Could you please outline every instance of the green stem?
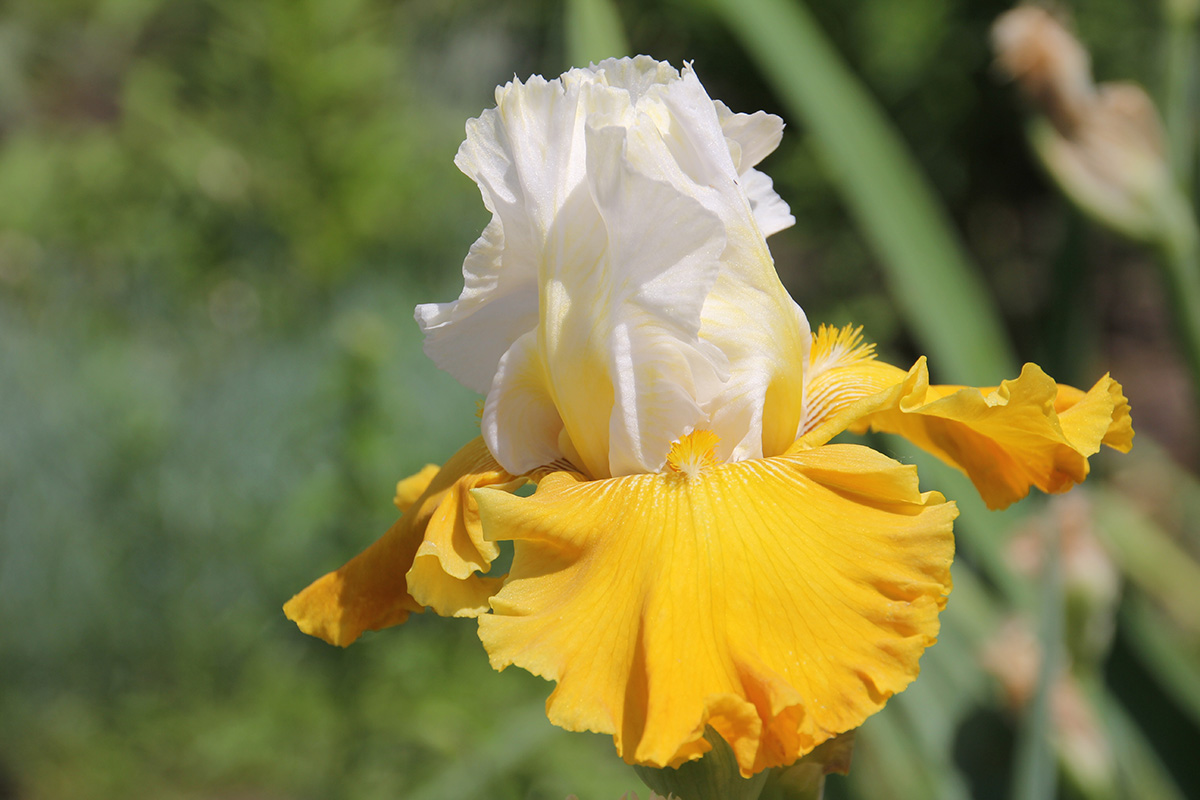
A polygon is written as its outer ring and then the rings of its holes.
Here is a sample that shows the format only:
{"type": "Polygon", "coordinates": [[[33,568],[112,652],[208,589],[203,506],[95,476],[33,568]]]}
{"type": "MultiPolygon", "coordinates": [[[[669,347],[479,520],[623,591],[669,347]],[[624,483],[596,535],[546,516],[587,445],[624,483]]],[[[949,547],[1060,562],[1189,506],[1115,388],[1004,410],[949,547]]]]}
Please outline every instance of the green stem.
{"type": "Polygon", "coordinates": [[[1044,528],[1043,543],[1045,560],[1041,578],[1042,583],[1039,604],[1042,616],[1039,622],[1039,643],[1042,651],[1036,693],[1025,718],[1018,749],[1013,788],[1014,800],[1054,800],[1057,789],[1057,761],[1054,743],[1054,721],[1052,715],[1052,693],[1062,671],[1062,647],[1064,628],[1064,593],[1062,580],[1059,532],[1056,526],[1049,525],[1044,528]]]}
{"type": "Polygon", "coordinates": [[[741,777],[735,754],[726,741],[713,728],[707,727],[705,733],[705,738],[713,748],[700,759],[686,762],[675,768],[658,768],[635,765],[634,770],[645,784],[656,793],[663,796],[673,795],[681,800],[759,800],[770,773],[764,770],[748,778],[741,777]]]}
{"type": "Polygon", "coordinates": [[[1182,352],[1191,375],[1195,395],[1200,398],[1200,238],[1190,205],[1180,197],[1179,208],[1172,209],[1176,222],[1165,235],[1160,245],[1160,262],[1181,345],[1182,352]]]}
{"type": "Polygon", "coordinates": [[[1197,88],[1197,22],[1200,17],[1200,3],[1195,0],[1165,0],[1166,14],[1165,48],[1166,56],[1164,90],[1164,113],[1172,170],[1177,184],[1187,197],[1193,196],[1193,184],[1195,180],[1196,122],[1193,109],[1197,88]]]}
{"type": "Polygon", "coordinates": [[[783,779],[768,784],[762,795],[761,800],[823,800],[826,779],[824,765],[820,763],[807,764],[802,762],[785,770],[783,779]]]}

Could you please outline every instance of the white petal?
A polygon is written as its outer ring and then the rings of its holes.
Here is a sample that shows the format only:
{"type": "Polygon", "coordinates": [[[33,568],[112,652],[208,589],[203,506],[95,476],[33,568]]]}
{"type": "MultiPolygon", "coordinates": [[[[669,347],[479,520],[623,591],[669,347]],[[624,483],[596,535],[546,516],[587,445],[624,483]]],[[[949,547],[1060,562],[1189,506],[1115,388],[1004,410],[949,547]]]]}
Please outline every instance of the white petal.
{"type": "Polygon", "coordinates": [[[631,104],[637,104],[644,95],[655,87],[678,80],[679,72],[667,62],[660,62],[648,56],[643,55],[632,58],[607,59],[594,66],[591,71],[602,78],[609,86],[627,90],[631,104]]]}
{"type": "Polygon", "coordinates": [[[492,384],[501,356],[520,336],[534,328],[537,322],[537,275],[534,263],[508,255],[511,264],[502,264],[505,245],[502,227],[498,218],[494,218],[473,246],[463,266],[464,288],[458,300],[450,303],[417,305],[415,317],[425,335],[424,350],[435,363],[469,388],[480,393],[486,393],[492,384]]]}
{"type": "Polygon", "coordinates": [[[781,287],[773,291],[727,280],[724,275],[706,301],[702,337],[718,346],[729,357],[732,373],[723,390],[709,403],[710,427],[722,440],[717,453],[726,460],[741,460],[781,454],[794,442],[803,411],[802,371],[811,346],[811,336],[806,317],[781,287]]]}
{"type": "Polygon", "coordinates": [[[700,311],[720,269],[718,257],[725,245],[720,220],[678,189],[636,172],[623,155],[626,133],[617,127],[588,132],[589,172],[596,201],[608,234],[607,265],[613,287],[604,344],[609,357],[615,395],[610,424],[609,469],[612,476],[659,470],[664,463],[672,442],[705,420],[701,406],[718,390],[728,373],[723,353],[699,339],[700,311]]]}
{"type": "Polygon", "coordinates": [[[481,422],[481,431],[491,453],[504,468],[514,474],[521,474],[564,457],[558,442],[563,425],[549,393],[547,377],[538,349],[536,332],[532,331],[517,340],[501,359],[495,377],[494,390],[488,393],[481,422]]]}
{"type": "Polygon", "coordinates": [[[734,159],[739,174],[745,173],[756,165],[777,148],[782,139],[784,122],[777,116],[761,111],[750,114],[732,112],[723,102],[714,101],[723,134],[732,144],[736,144],[738,157],[734,159]]]}
{"type": "MultiPolygon", "coordinates": [[[[725,192],[730,190],[729,185],[736,181],[737,172],[712,101],[689,65],[683,71],[679,80],[659,88],[652,96],[661,103],[661,109],[655,109],[661,117],[657,132],[674,162],[661,164],[678,186],[687,181],[693,184],[692,191],[718,190],[725,192]]],[[[638,167],[655,176],[638,158],[640,152],[631,148],[631,158],[638,167]]]]}
{"type": "MultiPolygon", "coordinates": [[[[572,80],[548,82],[536,75],[525,84],[515,81],[497,90],[497,107],[468,122],[467,137],[456,157],[456,165],[478,184],[485,205],[495,215],[463,264],[464,288],[457,302],[419,306],[415,315],[426,336],[425,350],[437,364],[474,391],[486,392],[492,384],[501,355],[537,323],[539,267],[543,260],[548,228],[554,225],[567,198],[582,185],[585,163],[582,132],[586,109],[579,107],[581,88],[586,82],[586,71],[574,71],[572,80]]],[[[591,101],[596,104],[621,102],[618,97],[591,101]]]]}
{"type": "Polygon", "coordinates": [[[749,200],[753,214],[764,236],[768,237],[795,224],[795,219],[786,203],[774,190],[772,178],[757,170],[751,169],[743,173],[740,180],[749,200]]]}
{"type": "Polygon", "coordinates": [[[565,199],[583,180],[584,158],[582,133],[586,112],[579,104],[579,82],[548,81],[534,75],[524,85],[516,80],[497,90],[497,106],[468,123],[466,140],[456,156],[456,164],[479,185],[489,209],[501,217],[506,238],[519,242],[528,236],[535,242],[551,224],[565,199]]]}
{"type": "Polygon", "coordinates": [[[564,458],[595,477],[660,470],[672,441],[701,426],[721,436],[723,456],[741,459],[782,452],[793,440],[801,411],[801,378],[810,340],[806,319],[779,283],[764,237],[795,221],[767,178],[751,167],[777,146],[783,124],[769,114],[740,115],[712,102],[689,66],[679,73],[668,65],[641,57],[608,61],[546,81],[513,82],[497,90],[497,107],[472,120],[455,162],[475,181],[493,218],[464,264],[464,291],[454,303],[421,305],[417,312],[431,357],[470,387],[488,390],[482,429],[489,446],[503,467],[516,474],[564,458]]]}

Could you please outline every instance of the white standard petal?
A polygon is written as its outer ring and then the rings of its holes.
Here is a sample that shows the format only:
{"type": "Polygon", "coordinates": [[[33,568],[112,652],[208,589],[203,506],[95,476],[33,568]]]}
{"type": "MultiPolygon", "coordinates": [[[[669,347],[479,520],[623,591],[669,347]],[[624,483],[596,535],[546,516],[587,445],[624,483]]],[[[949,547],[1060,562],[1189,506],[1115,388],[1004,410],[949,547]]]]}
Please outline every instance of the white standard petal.
{"type": "Polygon", "coordinates": [[[611,60],[549,80],[514,81],[497,91],[497,107],[472,120],[455,163],[476,182],[493,219],[464,263],[464,290],[456,302],[421,306],[417,312],[431,357],[468,386],[487,392],[482,430],[497,460],[515,474],[564,458],[595,478],[659,470],[673,441],[701,426],[721,436],[721,456],[735,460],[777,454],[792,443],[801,413],[801,379],[810,340],[807,323],[778,280],[764,237],[794,221],[766,177],[752,168],[778,144],[783,123],[769,114],[736,115],[710,99],[689,65],[681,72],[650,58],[611,60]]]}
{"type": "Polygon", "coordinates": [[[598,80],[612,87],[621,89],[628,93],[629,102],[635,105],[649,92],[655,87],[679,80],[679,72],[667,62],[660,62],[649,56],[640,55],[632,58],[616,58],[604,60],[587,70],[572,70],[567,76],[592,74],[598,80]]]}
{"type": "Polygon", "coordinates": [[[778,147],[782,139],[784,123],[778,116],[761,111],[750,114],[732,112],[723,102],[713,101],[724,137],[728,140],[738,173],[744,173],[754,167],[778,147]]]}
{"type": "Polygon", "coordinates": [[[726,140],[743,189],[749,199],[752,211],[764,236],[768,237],[795,224],[795,219],[786,203],[774,190],[772,180],[765,174],[753,168],[778,147],[782,139],[784,124],[780,117],[761,111],[751,114],[735,113],[718,100],[714,102],[721,128],[726,140]]]}
{"type": "MultiPolygon", "coordinates": [[[[655,118],[633,108],[634,97],[659,106],[653,97],[663,75],[678,82],[678,74],[644,58],[638,62],[605,63],[595,68],[597,79],[579,86],[579,105],[590,110],[583,146],[573,143],[574,152],[587,152],[583,182],[557,201],[554,219],[541,231],[536,347],[528,340],[510,349],[490,388],[484,416],[484,435],[498,460],[510,471],[521,472],[554,458],[567,458],[595,477],[655,471],[663,465],[672,441],[707,421],[706,404],[723,386],[729,372],[723,352],[699,338],[700,312],[720,269],[719,256],[724,247],[722,221],[673,184],[639,172],[625,156],[628,137],[657,139],[659,156],[669,162],[652,165],[662,174],[679,175],[675,158],[665,150],[655,118]],[[560,432],[551,421],[550,408],[557,410],[560,432]],[[529,363],[540,359],[540,370],[529,363]]],[[[693,170],[714,170],[695,155],[693,170]]],[[[575,70],[563,82],[581,78],[575,70]]]]}
{"type": "MultiPolygon", "coordinates": [[[[718,451],[722,457],[738,460],[782,453],[792,442],[802,414],[802,371],[808,355],[811,337],[806,317],[781,285],[751,198],[742,186],[721,126],[720,109],[709,100],[692,69],[684,68],[680,81],[663,90],[660,98],[670,117],[670,150],[681,165],[703,160],[707,168],[691,171],[704,180],[686,189],[722,221],[726,239],[718,279],[706,300],[702,313],[701,338],[723,351],[730,365],[730,377],[719,394],[707,403],[708,427],[722,439],[718,451]]],[[[755,158],[774,147],[777,125],[769,115],[750,115],[748,123],[734,130],[745,131],[745,151],[755,158]]],[[[755,197],[765,200],[759,185],[755,197]]]]}
{"type": "Polygon", "coordinates": [[[458,300],[449,303],[417,305],[415,317],[425,336],[424,350],[438,367],[450,373],[465,386],[479,393],[486,393],[491,385],[503,353],[521,336],[536,327],[538,300],[537,276],[535,267],[508,252],[508,260],[515,263],[504,265],[505,242],[500,218],[493,218],[474,245],[463,265],[464,287],[458,300]]]}
{"type": "Polygon", "coordinates": [[[795,224],[795,219],[786,203],[774,190],[771,178],[761,171],[750,169],[741,175],[740,181],[750,203],[752,212],[763,235],[768,237],[795,224]]]}
{"type": "Polygon", "coordinates": [[[725,355],[699,338],[700,314],[706,297],[717,278],[725,238],[719,220],[691,198],[669,185],[636,172],[624,156],[625,130],[606,128],[589,132],[589,174],[594,197],[608,233],[608,260],[615,288],[605,343],[609,355],[615,396],[610,423],[609,468],[612,476],[659,470],[664,463],[673,441],[706,421],[704,406],[729,377],[725,355]]]}
{"type": "MultiPolygon", "coordinates": [[[[426,336],[425,351],[440,366],[474,391],[488,392],[503,353],[537,324],[539,273],[549,228],[554,225],[565,202],[583,184],[585,165],[583,122],[593,108],[580,106],[581,89],[594,79],[588,71],[578,70],[552,82],[535,75],[524,84],[516,80],[496,90],[497,106],[467,123],[467,137],[454,159],[459,168],[478,185],[485,205],[494,216],[463,264],[464,289],[456,302],[418,306],[415,316],[426,336]]],[[[593,105],[621,101],[617,97],[588,100],[593,105]]]]}
{"type": "Polygon", "coordinates": [[[501,358],[495,377],[495,390],[488,393],[481,421],[481,430],[485,441],[494,458],[512,474],[522,474],[566,456],[559,442],[563,424],[549,392],[545,367],[539,351],[536,331],[530,331],[515,342],[501,358]]]}

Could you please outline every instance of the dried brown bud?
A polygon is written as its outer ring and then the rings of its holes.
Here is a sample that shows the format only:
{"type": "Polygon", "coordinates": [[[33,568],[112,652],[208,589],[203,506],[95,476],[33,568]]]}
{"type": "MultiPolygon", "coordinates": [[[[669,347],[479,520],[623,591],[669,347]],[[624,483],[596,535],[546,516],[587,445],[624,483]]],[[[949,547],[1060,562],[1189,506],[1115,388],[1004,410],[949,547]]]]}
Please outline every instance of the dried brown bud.
{"type": "Polygon", "coordinates": [[[1086,116],[1095,99],[1096,92],[1091,73],[1090,57],[1083,47],[1058,19],[1045,9],[1033,6],[1022,6],[1000,15],[992,29],[993,47],[997,55],[997,66],[1003,74],[1016,81],[1031,103],[1045,114],[1061,134],[1070,135],[1086,116]]]}
{"type": "Polygon", "coordinates": [[[991,32],[999,70],[1016,82],[1039,115],[1031,130],[1032,144],[1051,175],[1070,198],[1103,223],[1131,237],[1151,241],[1162,241],[1180,218],[1180,199],[1170,178],[1163,129],[1155,105],[1142,88],[1131,84],[1094,84],[1088,53],[1057,17],[1043,8],[1025,5],[999,16],[991,32]]]}

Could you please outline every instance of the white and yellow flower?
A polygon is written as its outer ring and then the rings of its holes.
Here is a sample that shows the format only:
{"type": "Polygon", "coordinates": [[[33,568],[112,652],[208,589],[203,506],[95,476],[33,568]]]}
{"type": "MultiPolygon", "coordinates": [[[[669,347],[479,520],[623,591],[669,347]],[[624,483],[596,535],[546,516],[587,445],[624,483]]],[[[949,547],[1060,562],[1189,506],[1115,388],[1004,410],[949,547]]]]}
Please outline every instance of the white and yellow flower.
{"type": "Polygon", "coordinates": [[[1089,457],[1103,443],[1125,451],[1133,438],[1121,386],[1105,376],[1089,393],[1057,385],[1034,365],[994,389],[930,386],[923,358],[908,371],[881,363],[853,330],[820,329],[816,335],[778,280],[765,238],[795,221],[756,164],[779,144],[783,123],[771,114],[737,114],[710,99],[693,72],[639,56],[499,88],[496,107],[470,122],[456,162],[477,184],[493,217],[463,264],[465,287],[456,302],[417,307],[430,357],[466,385],[486,395],[481,434],[439,470],[428,468],[396,489],[402,517],[378,542],[292,599],[284,610],[303,630],[340,646],[428,607],[443,615],[478,617],[481,638],[496,669],[514,664],[558,683],[546,706],[551,721],[566,728],[610,733],[627,762],[673,766],[708,751],[708,725],[731,745],[743,775],[792,762],[824,741],[858,725],[916,677],[920,654],[935,641],[950,583],[955,507],[936,492],[919,492],[916,471],[864,446],[828,443],[842,430],[874,428],[904,435],[967,473],[992,507],[1006,506],[1030,490],[1064,491],[1087,475],[1089,457]],[[516,543],[510,574],[489,574],[501,540],[516,543]],[[527,480],[538,485],[529,498],[510,493],[527,480]]]}

